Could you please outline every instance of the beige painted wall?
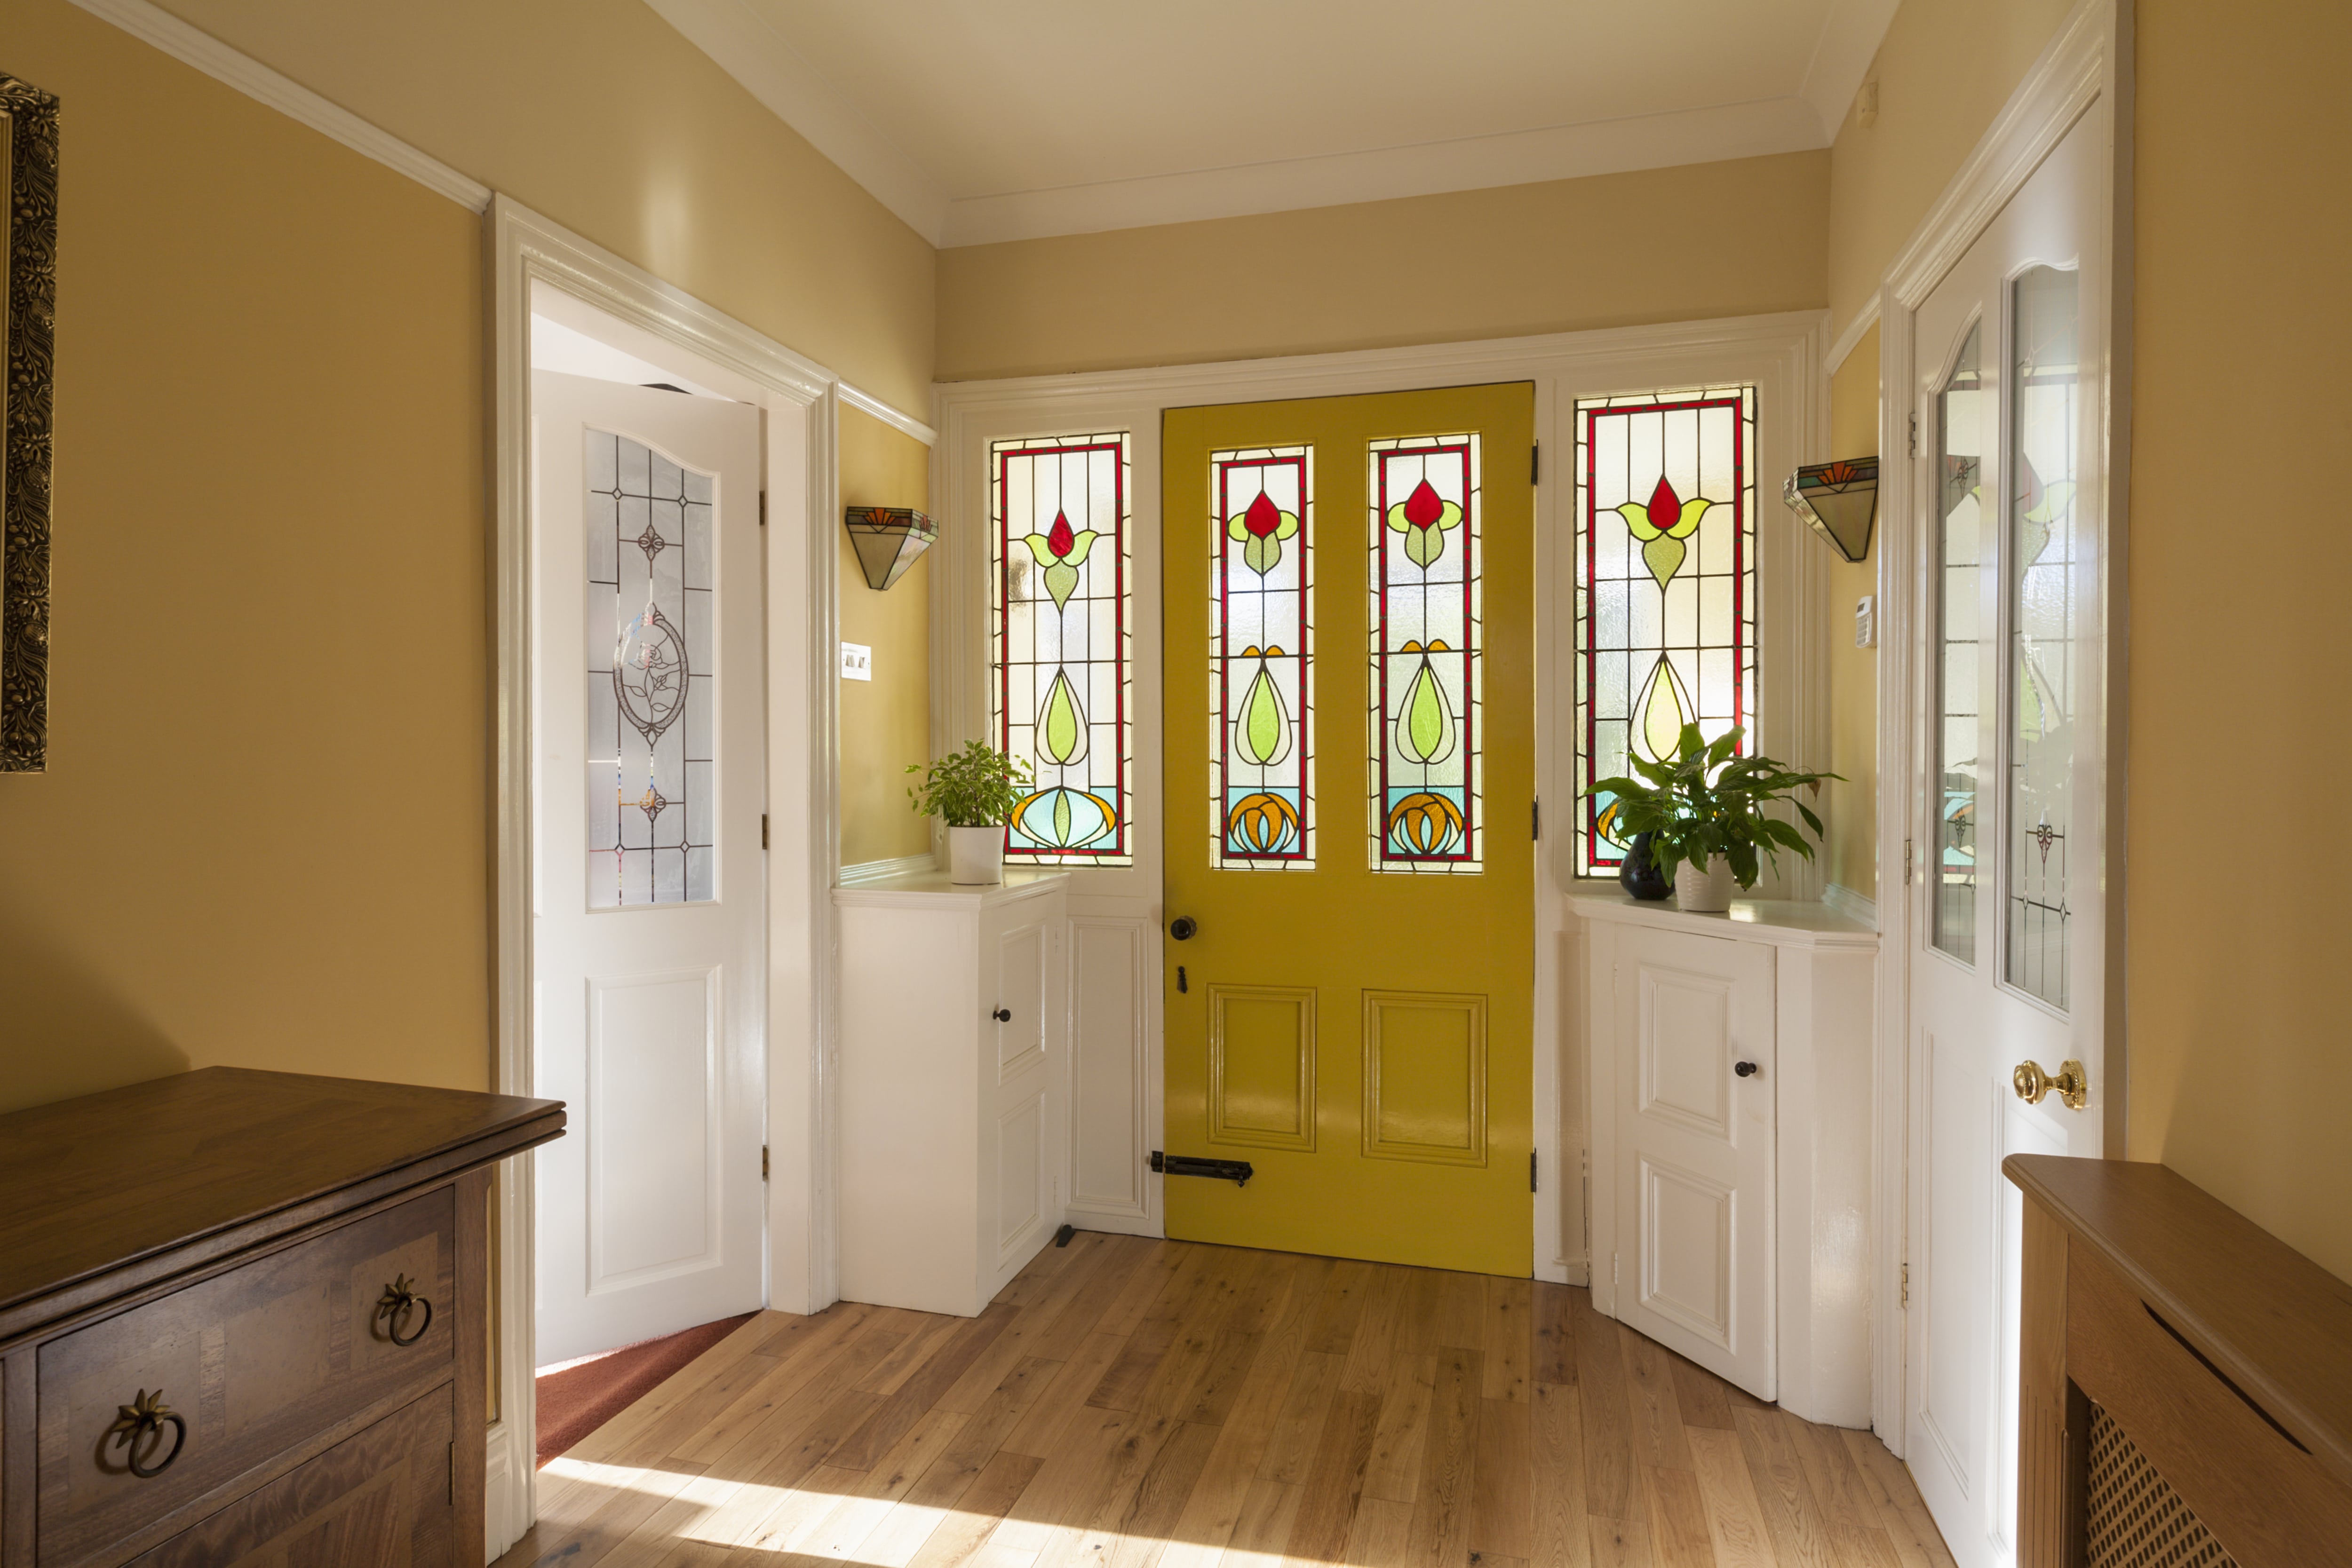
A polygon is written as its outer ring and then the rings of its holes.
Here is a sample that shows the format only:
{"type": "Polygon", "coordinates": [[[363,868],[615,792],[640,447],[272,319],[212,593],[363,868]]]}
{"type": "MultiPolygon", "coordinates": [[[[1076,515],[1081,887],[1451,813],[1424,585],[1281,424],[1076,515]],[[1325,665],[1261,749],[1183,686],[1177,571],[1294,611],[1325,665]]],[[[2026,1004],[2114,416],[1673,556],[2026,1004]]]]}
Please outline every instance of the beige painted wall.
{"type": "Polygon", "coordinates": [[[945,380],[1215,361],[1630,325],[1822,307],[1823,296],[1827,153],[1810,152],[1366,204],[970,247],[939,253],[939,375],[945,380]]]}
{"type": "MultiPolygon", "coordinates": [[[[63,97],[51,768],[0,782],[0,1110],[214,1062],[484,1087],[490,1069],[489,731],[481,222],[473,214],[58,0],[4,0],[5,69],[63,97]]],[[[186,0],[182,14],[446,160],[912,409],[928,405],[933,299],[931,250],[635,0],[434,0],[379,8],[186,0]]]]}
{"type": "Polygon", "coordinates": [[[1834,331],[1853,320],[1892,262],[2071,9],[2071,0],[1903,0],[1867,76],[1879,84],[1876,124],[1864,128],[1851,105],[1831,152],[1828,295],[1834,331]]]}
{"type": "Polygon", "coordinates": [[[470,214],[151,49],[62,0],[7,0],[5,69],[62,97],[50,769],[0,779],[0,1109],[218,1062],[481,1087],[488,1073],[488,732],[479,225],[470,214]]]}
{"type": "MultiPolygon", "coordinates": [[[[1876,703],[1877,649],[1854,646],[1852,612],[1859,597],[1875,594],[1879,543],[1874,536],[1871,554],[1861,563],[1846,564],[1818,544],[1829,559],[1826,621],[1831,727],[1831,770],[1843,778],[1828,786],[1826,876],[1830,882],[1868,898],[1875,898],[1876,703]]],[[[1844,458],[1876,455],[1879,447],[1879,329],[1872,327],[1832,376],[1831,390],[1832,456],[1844,458]]]]}
{"type": "MultiPolygon", "coordinates": [[[[844,528],[839,538],[841,638],[872,648],[874,679],[840,683],[840,856],[845,866],[922,853],[931,849],[929,821],[911,810],[904,768],[929,760],[929,614],[931,555],[921,557],[884,593],[868,588],[844,528]]],[[[929,447],[870,415],[845,407],[840,415],[841,495],[844,505],[928,507],[929,447]]]]}
{"type": "Polygon", "coordinates": [[[2338,819],[2352,766],[2352,734],[2342,722],[2344,585],[2352,580],[2352,532],[2323,521],[2281,554],[2240,548],[2260,535],[2264,490],[2318,499],[2352,452],[2344,364],[2352,325],[2342,260],[2352,246],[2352,8],[2284,0],[2217,8],[2200,0],[2139,0],[2137,173],[2137,318],[2129,591],[2129,1154],[2163,1160],[2347,1281],[2352,1279],[2352,970],[2346,964],[2352,845],[2338,819]]]}
{"type": "Polygon", "coordinates": [[[402,0],[396,5],[320,4],[320,0],[167,0],[165,8],[451,165],[811,357],[898,407],[919,415],[929,406],[934,287],[931,248],[639,0],[402,0]]]}

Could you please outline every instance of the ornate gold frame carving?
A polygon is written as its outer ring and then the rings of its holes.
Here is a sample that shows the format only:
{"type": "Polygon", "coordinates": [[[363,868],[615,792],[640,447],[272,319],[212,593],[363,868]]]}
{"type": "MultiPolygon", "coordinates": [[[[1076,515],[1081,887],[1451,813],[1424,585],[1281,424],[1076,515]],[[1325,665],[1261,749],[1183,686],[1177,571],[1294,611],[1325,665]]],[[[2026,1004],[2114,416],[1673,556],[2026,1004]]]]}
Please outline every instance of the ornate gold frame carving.
{"type": "Polygon", "coordinates": [[[4,300],[6,373],[4,390],[5,460],[0,462],[0,771],[40,771],[46,767],[50,566],[51,487],[58,129],[58,98],[0,72],[0,127],[8,165],[4,300]]]}

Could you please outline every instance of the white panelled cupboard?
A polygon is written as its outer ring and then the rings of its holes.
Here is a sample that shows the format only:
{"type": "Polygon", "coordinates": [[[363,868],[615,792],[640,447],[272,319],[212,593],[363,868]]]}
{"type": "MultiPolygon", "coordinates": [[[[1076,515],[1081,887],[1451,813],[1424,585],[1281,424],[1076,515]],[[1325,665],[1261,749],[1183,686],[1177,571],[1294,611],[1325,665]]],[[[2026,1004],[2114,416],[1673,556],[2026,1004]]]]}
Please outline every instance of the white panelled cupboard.
{"type": "Polygon", "coordinates": [[[1871,927],[1820,904],[1737,900],[1728,915],[1688,915],[1671,905],[1596,895],[1570,900],[1586,930],[1593,1299],[1597,1308],[1752,1393],[1811,1421],[1866,1428],[1870,1416],[1871,1045],[1877,938],[1871,927]]]}
{"type": "Polygon", "coordinates": [[[836,889],[841,956],[839,1087],[840,1292],[848,1301],[976,1316],[1063,1224],[1066,1068],[1066,874],[1012,872],[1000,885],[950,884],[943,872],[924,872],[836,889]]]}

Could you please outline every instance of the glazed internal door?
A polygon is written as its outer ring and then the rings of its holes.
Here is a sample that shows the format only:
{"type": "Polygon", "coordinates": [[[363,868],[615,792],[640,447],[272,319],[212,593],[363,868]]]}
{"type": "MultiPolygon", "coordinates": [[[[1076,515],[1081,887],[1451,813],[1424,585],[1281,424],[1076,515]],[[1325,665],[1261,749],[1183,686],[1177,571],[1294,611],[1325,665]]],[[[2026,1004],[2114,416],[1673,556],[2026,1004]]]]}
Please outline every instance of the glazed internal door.
{"type": "Polygon", "coordinates": [[[1533,387],[1515,384],[1169,411],[1163,423],[1162,482],[1166,1145],[1169,1155],[1249,1163],[1248,1183],[1171,1175],[1164,1193],[1167,1234],[1190,1239],[1519,1276],[1531,1273],[1533,898],[1533,387]]]}
{"type": "Polygon", "coordinates": [[[1910,977],[1913,1079],[1906,1456],[1929,1508],[1963,1568],[1991,1568],[2013,1560],[2021,1202],[1999,1169],[2011,1152],[2099,1155],[2104,1072],[2100,1043],[2103,640],[2098,311],[2085,296],[2083,255],[2097,235],[2105,121],[2081,120],[1924,303],[1916,318],[1919,593],[1914,620],[1923,725],[1914,742],[1910,977]],[[2077,1061],[2089,1081],[2089,1103],[2074,1109],[2055,1091],[2031,1105],[2015,1092],[2014,1074],[2029,1061],[2052,1072],[2077,1061]]]}
{"type": "Polygon", "coordinates": [[[573,1134],[537,1153],[537,1358],[545,1365],[755,1309],[763,1303],[764,956],[763,781],[759,411],[742,403],[540,371],[534,377],[534,699],[541,747],[535,780],[534,1088],[569,1103],[573,1134]]]}

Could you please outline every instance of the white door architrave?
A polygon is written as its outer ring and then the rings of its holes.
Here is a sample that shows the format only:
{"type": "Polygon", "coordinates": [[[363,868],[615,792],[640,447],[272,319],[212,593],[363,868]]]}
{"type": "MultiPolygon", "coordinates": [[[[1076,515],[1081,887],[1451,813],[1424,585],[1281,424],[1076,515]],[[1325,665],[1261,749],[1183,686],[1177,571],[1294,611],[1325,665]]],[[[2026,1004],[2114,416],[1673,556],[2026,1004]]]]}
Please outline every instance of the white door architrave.
{"type": "MultiPolygon", "coordinates": [[[[836,876],[837,410],[847,402],[928,442],[929,427],[841,382],[833,372],[502,195],[487,213],[492,306],[494,562],[490,608],[495,674],[494,805],[495,1088],[509,1094],[532,1093],[531,815],[534,754],[530,697],[530,319],[536,308],[655,364],[687,355],[704,386],[764,409],[767,810],[773,826],[767,860],[767,1124],[773,1157],[766,1198],[767,1302],[783,1311],[814,1312],[836,1299],[832,1168],[835,945],[830,889],[836,876]]],[[[494,1419],[489,1436],[487,1550],[494,1560],[535,1520],[532,1320],[534,1254],[531,1163],[527,1155],[502,1164],[494,1190],[494,1419]]]]}
{"type": "MultiPolygon", "coordinates": [[[[2099,692],[2098,722],[2077,742],[2095,829],[2076,879],[2095,903],[2077,959],[2072,1024],[2084,1061],[2101,1062],[2088,1115],[2109,1158],[2123,1152],[2126,1066],[2122,995],[2124,868],[2120,854],[2125,751],[2126,605],[2132,277],[2132,0],[2079,0],[1891,267],[1876,298],[1838,337],[1849,347],[1874,319],[1880,323],[1881,453],[1885,455],[1876,590],[1880,621],[1877,730],[1877,904],[1882,960],[1874,1059],[1877,1191],[1874,1196],[1874,1429],[1899,1455],[1905,1455],[1916,1372],[1907,1363],[1906,1268],[1916,1260],[1914,1160],[1927,1069],[1912,1028],[1914,957],[1927,912],[1915,866],[1933,863],[1933,850],[1917,842],[1923,809],[1912,788],[1934,696],[1919,615],[1933,563],[1926,493],[1910,481],[1918,377],[1915,341],[1919,311],[2069,132],[2081,125],[2103,140],[2101,220],[2084,238],[2081,258],[2081,314],[2105,349],[2083,371],[2100,440],[2084,460],[2095,482],[2084,503],[2095,506],[2103,579],[2096,591],[2099,637],[2085,680],[2099,692]]],[[[1918,453],[1932,451],[1934,434],[1923,418],[1916,430],[1918,453]]]]}

